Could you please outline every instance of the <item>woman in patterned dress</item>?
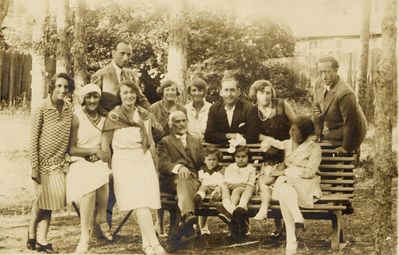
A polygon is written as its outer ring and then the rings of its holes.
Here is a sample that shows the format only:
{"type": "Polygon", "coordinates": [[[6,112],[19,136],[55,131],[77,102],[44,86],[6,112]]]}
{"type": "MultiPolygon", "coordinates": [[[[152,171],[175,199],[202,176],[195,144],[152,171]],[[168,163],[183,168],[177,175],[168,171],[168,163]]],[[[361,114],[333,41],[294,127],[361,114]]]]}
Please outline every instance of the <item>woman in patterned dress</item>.
{"type": "Polygon", "coordinates": [[[122,104],[116,107],[108,114],[104,125],[103,140],[101,148],[111,157],[111,147],[113,153],[110,161],[114,180],[114,188],[116,199],[119,209],[125,211],[134,209],[136,214],[141,233],[143,250],[145,254],[165,254],[165,250],[160,244],[153,227],[153,221],[150,209],[159,209],[161,206],[158,176],[154,162],[157,162],[155,147],[151,131],[152,114],[146,110],[136,105],[137,100],[137,96],[139,92],[133,81],[123,81],[120,86],[118,95],[122,104]]]}
{"type": "Polygon", "coordinates": [[[82,104],[82,107],[76,107],[73,117],[70,142],[71,146],[70,153],[72,162],[69,168],[66,181],[67,189],[67,202],[75,201],[80,203],[81,237],[75,253],[87,253],[90,236],[89,232],[96,203],[97,205],[97,212],[95,220],[102,234],[107,240],[112,241],[113,237],[106,219],[106,215],[108,199],[108,184],[110,171],[106,162],[102,162],[106,154],[101,149],[101,144],[102,132],[105,118],[98,113],[101,91],[98,85],[94,84],[88,84],[81,88],[79,92],[82,104]]]}
{"type": "Polygon", "coordinates": [[[36,198],[32,207],[32,214],[28,232],[27,249],[49,253],[53,253],[52,244],[48,242],[47,235],[51,219],[52,211],[60,209],[66,206],[65,183],[65,178],[66,158],[69,140],[72,117],[72,105],[66,100],[68,96],[72,94],[75,87],[73,79],[67,73],[58,73],[52,78],[51,83],[48,89],[49,95],[39,109],[33,114],[31,136],[31,149],[30,153],[32,170],[31,177],[34,181],[36,192],[36,198]],[[37,227],[40,222],[41,226],[37,236],[37,227]]]}

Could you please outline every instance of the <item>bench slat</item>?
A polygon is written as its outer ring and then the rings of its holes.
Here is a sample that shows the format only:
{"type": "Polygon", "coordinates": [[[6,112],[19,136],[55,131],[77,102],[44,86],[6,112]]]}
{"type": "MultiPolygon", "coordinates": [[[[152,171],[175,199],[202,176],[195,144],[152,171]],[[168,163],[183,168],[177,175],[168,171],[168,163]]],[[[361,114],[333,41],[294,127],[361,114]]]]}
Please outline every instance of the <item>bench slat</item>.
{"type": "Polygon", "coordinates": [[[329,176],[334,177],[353,177],[356,175],[352,172],[326,172],[322,171],[324,172],[320,172],[317,174],[323,177],[331,177],[329,176]]]}
{"type": "Polygon", "coordinates": [[[354,184],[354,180],[334,180],[322,179],[321,182],[321,184],[354,184]]]}
{"type": "Polygon", "coordinates": [[[320,169],[353,169],[356,167],[352,164],[345,165],[343,164],[321,164],[320,167],[320,169]]]}

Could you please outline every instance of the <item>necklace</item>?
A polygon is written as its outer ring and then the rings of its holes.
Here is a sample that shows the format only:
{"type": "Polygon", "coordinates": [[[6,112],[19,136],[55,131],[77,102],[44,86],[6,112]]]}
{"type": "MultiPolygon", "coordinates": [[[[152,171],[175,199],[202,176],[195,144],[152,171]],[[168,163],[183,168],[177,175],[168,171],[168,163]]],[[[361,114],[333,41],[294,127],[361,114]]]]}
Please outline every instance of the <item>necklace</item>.
{"type": "Polygon", "coordinates": [[[266,108],[262,110],[258,108],[258,116],[261,121],[263,121],[267,120],[270,116],[272,112],[272,108],[266,107],[268,108],[266,108]]]}
{"type": "Polygon", "coordinates": [[[87,117],[88,117],[89,121],[90,121],[94,124],[97,125],[100,119],[99,116],[98,112],[95,112],[95,116],[93,117],[85,110],[83,110],[87,117]]]}

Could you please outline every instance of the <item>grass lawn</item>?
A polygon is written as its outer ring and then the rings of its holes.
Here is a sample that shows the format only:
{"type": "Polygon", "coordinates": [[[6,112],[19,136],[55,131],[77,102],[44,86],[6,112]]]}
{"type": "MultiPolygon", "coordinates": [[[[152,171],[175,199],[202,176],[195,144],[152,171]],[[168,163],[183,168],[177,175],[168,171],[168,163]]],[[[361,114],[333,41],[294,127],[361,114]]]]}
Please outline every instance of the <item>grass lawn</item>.
{"type": "MultiPolygon", "coordinates": [[[[30,124],[30,119],[29,115],[9,116],[0,114],[0,177],[0,253],[29,253],[25,246],[30,207],[33,199],[33,186],[29,177],[30,169],[28,155],[30,124]]],[[[305,239],[306,249],[304,245],[300,245],[299,254],[373,254],[372,231],[373,217],[371,199],[373,183],[370,177],[372,172],[370,160],[373,156],[371,132],[362,147],[361,162],[359,168],[355,170],[357,182],[353,204],[355,210],[354,214],[344,216],[345,225],[344,232],[346,244],[340,251],[330,251],[329,243],[331,223],[327,221],[307,221],[305,239]]],[[[237,247],[231,246],[226,239],[226,224],[214,217],[209,220],[212,234],[209,238],[198,238],[188,244],[184,249],[176,253],[181,254],[284,254],[284,241],[273,241],[269,236],[273,226],[272,219],[259,223],[251,219],[251,235],[248,240],[249,244],[237,247]]],[[[67,209],[63,211],[54,213],[54,217],[48,234],[56,249],[62,253],[70,253],[74,251],[78,242],[80,229],[79,224],[79,219],[73,211],[67,209]]],[[[131,217],[116,239],[112,244],[93,238],[90,245],[89,253],[104,254],[132,254],[141,253],[141,238],[135,217],[131,217]]],[[[115,215],[115,222],[120,222],[125,214],[117,211],[115,215]]],[[[165,244],[166,240],[161,238],[161,243],[165,244]]],[[[397,187],[392,191],[396,195],[397,187]]],[[[165,217],[167,226],[168,213],[165,217]]],[[[392,223],[396,225],[396,221],[392,223]]]]}

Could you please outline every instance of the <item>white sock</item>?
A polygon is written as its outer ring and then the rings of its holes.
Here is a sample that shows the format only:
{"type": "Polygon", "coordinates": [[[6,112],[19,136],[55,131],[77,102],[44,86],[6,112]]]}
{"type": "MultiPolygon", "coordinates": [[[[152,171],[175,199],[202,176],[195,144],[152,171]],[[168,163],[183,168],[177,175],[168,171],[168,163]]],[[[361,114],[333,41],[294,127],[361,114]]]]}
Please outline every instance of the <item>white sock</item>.
{"type": "Polygon", "coordinates": [[[229,199],[223,199],[222,203],[224,207],[229,213],[233,214],[233,213],[236,208],[231,202],[229,199]]]}

